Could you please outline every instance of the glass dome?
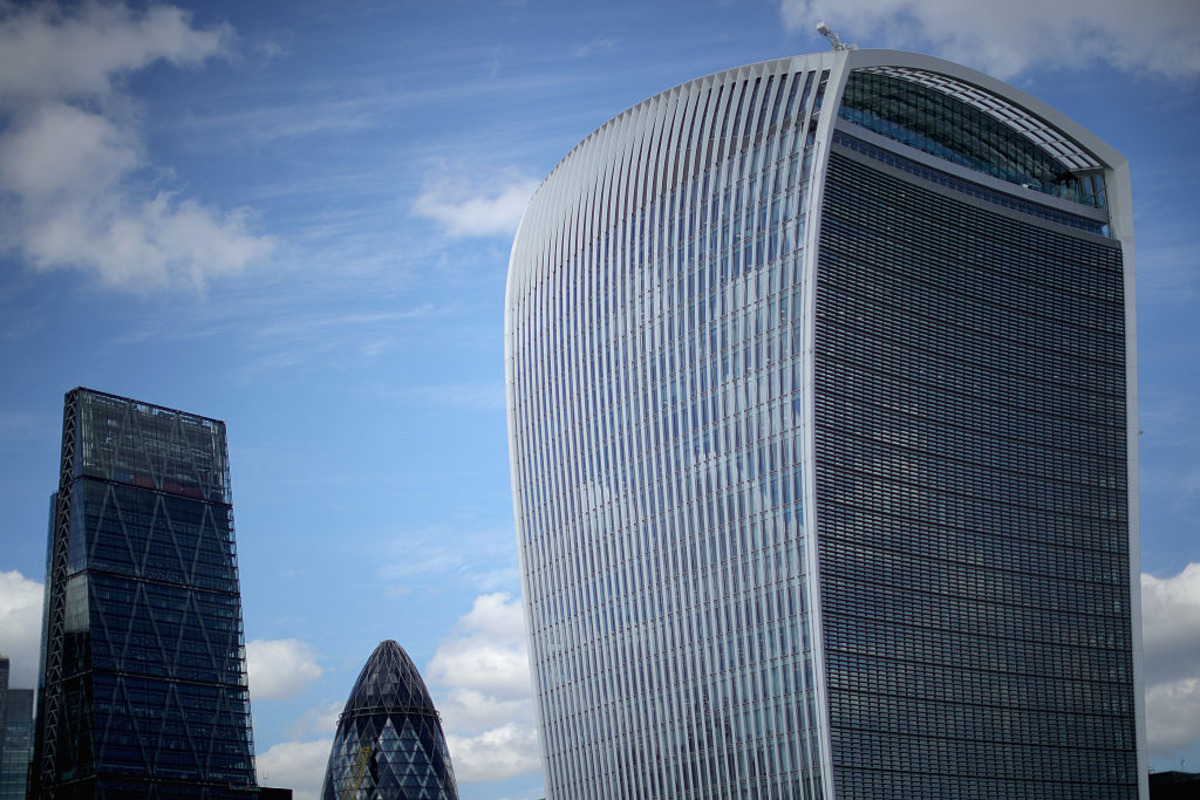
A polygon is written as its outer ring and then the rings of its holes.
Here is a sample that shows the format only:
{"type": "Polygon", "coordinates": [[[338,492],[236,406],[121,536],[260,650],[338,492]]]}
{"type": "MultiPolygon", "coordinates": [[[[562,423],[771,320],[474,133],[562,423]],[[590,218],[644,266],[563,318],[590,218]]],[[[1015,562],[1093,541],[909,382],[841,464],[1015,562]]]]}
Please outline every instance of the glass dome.
{"type": "Polygon", "coordinates": [[[379,645],[363,667],[340,717],[323,785],[323,800],[457,800],[458,796],[452,767],[440,720],[424,682],[409,656],[397,642],[388,639],[379,645]]]}

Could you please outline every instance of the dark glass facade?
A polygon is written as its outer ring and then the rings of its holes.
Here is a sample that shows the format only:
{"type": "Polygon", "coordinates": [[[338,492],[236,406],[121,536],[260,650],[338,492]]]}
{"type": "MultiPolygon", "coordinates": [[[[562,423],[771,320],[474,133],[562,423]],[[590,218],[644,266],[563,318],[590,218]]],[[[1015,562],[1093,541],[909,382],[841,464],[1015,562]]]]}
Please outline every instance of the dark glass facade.
{"type": "Polygon", "coordinates": [[[34,693],[32,689],[13,688],[9,686],[9,671],[10,661],[0,656],[0,800],[26,800],[27,780],[32,751],[33,715],[33,703],[34,693]]]}
{"type": "Polygon", "coordinates": [[[1136,449],[1131,223],[1127,166],[1121,157],[1075,124],[997,81],[944,61],[890,51],[841,51],[756,64],[697,79],[639,103],[596,130],[557,166],[532,200],[513,244],[506,307],[506,365],[514,505],[549,800],[992,798],[1140,798],[1145,790],[1137,632],[1136,449]]]}
{"type": "Polygon", "coordinates": [[[1104,203],[1102,173],[1091,173],[1083,178],[1010,125],[985,111],[944,92],[885,74],[857,71],[849,76],[838,111],[840,117],[881,135],[937,157],[1024,187],[1101,207],[1104,203]]]}
{"type": "Polygon", "coordinates": [[[397,642],[388,639],[379,645],[365,664],[353,687],[339,720],[322,789],[322,800],[457,800],[458,796],[453,770],[440,720],[424,682],[408,655],[397,642]]]}
{"type": "Polygon", "coordinates": [[[1118,242],[999,212],[852,152],[835,148],[830,160],[817,275],[815,325],[815,454],[823,633],[826,651],[834,774],[839,798],[1126,798],[1138,796],[1130,603],[1126,376],[1122,253],[1118,242]]]}
{"type": "Polygon", "coordinates": [[[60,483],[54,506],[48,562],[46,623],[35,770],[37,796],[63,798],[245,797],[256,783],[225,432],[223,422],[78,388],[66,395],[60,483]]]}

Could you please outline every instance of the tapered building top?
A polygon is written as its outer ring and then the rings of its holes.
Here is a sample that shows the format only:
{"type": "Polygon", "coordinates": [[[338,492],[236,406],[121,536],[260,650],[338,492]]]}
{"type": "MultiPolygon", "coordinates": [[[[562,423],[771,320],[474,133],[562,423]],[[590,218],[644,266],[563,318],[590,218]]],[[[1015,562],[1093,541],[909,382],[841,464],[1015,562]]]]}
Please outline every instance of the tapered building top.
{"type": "Polygon", "coordinates": [[[414,664],[400,645],[393,640],[386,640],[379,645],[365,664],[353,688],[343,712],[344,716],[372,713],[379,711],[409,713],[436,717],[434,706],[424,682],[414,664]]]}
{"type": "Polygon", "coordinates": [[[243,798],[256,784],[225,426],[221,421],[79,387],[65,396],[59,485],[52,504],[48,554],[47,593],[33,796],[48,798],[243,798]]]}
{"type": "Polygon", "coordinates": [[[412,660],[396,641],[387,640],[379,644],[362,669],[340,717],[321,795],[326,800],[457,800],[457,791],[449,755],[439,718],[427,688],[412,660]]]}

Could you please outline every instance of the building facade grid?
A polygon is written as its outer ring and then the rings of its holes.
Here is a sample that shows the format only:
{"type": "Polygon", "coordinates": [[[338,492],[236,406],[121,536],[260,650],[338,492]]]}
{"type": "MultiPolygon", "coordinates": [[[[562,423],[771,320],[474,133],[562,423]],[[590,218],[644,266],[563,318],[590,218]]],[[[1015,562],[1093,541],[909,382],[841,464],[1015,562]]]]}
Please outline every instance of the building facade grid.
{"type": "Polygon", "coordinates": [[[377,647],[362,669],[339,718],[321,791],[322,800],[373,800],[378,797],[399,800],[458,800],[457,785],[441,721],[423,679],[404,649],[395,640],[386,640],[377,647]]]}
{"type": "Polygon", "coordinates": [[[33,743],[33,708],[34,690],[25,688],[10,687],[10,660],[0,655],[0,731],[0,800],[25,800],[33,743]]]}
{"type": "MultiPolygon", "coordinates": [[[[511,373],[529,377],[513,389],[514,442],[527,438],[539,446],[514,455],[519,487],[518,518],[529,527],[521,546],[537,550],[527,589],[542,705],[563,712],[562,723],[544,726],[554,789],[565,796],[601,797],[606,784],[623,786],[624,796],[736,797],[770,781],[773,796],[818,796],[822,766],[812,646],[805,586],[801,452],[792,433],[802,422],[799,350],[809,184],[818,123],[830,72],[819,56],[809,68],[786,72],[762,66],[693,84],[644,104],[585,142],[562,167],[601,175],[595,184],[580,180],[590,195],[531,207],[516,246],[519,254],[527,227],[547,224],[536,216],[576,202],[582,207],[524,278],[538,283],[526,301],[513,304],[513,326],[529,339],[511,373]],[[678,658],[679,643],[687,641],[696,657],[678,658]]],[[[564,174],[553,188],[577,185],[564,174]]]]}
{"type": "Polygon", "coordinates": [[[67,394],[64,410],[63,466],[49,542],[46,628],[43,635],[43,671],[37,736],[36,795],[42,797],[244,797],[255,785],[252,735],[224,423],[83,388],[67,394]]]}

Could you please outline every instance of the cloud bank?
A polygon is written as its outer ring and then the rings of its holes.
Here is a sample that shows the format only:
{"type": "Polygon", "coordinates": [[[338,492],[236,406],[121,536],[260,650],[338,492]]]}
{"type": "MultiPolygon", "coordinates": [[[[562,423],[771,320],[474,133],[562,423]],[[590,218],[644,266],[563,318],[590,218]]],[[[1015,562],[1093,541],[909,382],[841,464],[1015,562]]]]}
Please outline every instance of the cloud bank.
{"type": "Polygon", "coordinates": [[[15,688],[34,688],[37,684],[41,630],[43,595],[43,585],[24,577],[19,571],[0,572],[0,654],[10,659],[10,685],[15,688]]]}
{"type": "MultiPolygon", "coordinates": [[[[434,694],[459,785],[501,780],[541,770],[532,698],[521,601],[502,593],[478,595],[470,612],[459,618],[451,635],[443,640],[422,674],[434,694]]],[[[298,739],[318,733],[325,736],[315,741],[291,741],[275,744],[256,758],[263,784],[294,788],[296,800],[317,800],[332,744],[332,735],[341,704],[335,707],[325,704],[311,709],[295,723],[290,734],[298,739]]],[[[257,701],[259,674],[252,669],[251,688],[257,701]]]]}
{"type": "MultiPolygon", "coordinates": [[[[464,587],[478,595],[512,585],[518,578],[515,554],[507,543],[512,533],[484,528],[464,534],[442,524],[428,527],[398,531],[379,569],[379,577],[389,584],[389,594],[396,596],[416,590],[431,590],[449,583],[464,587]],[[452,541],[466,542],[465,546],[447,544],[452,541]]],[[[390,396],[402,403],[413,402],[416,398],[405,390],[390,396]]],[[[420,398],[417,402],[428,403],[438,399],[436,390],[431,397],[420,398]]],[[[459,397],[459,404],[472,402],[470,397],[459,397]]],[[[444,398],[443,403],[452,406],[456,403],[444,398]]]]}
{"type": "Polygon", "coordinates": [[[514,233],[529,200],[539,185],[539,181],[517,173],[510,172],[484,179],[438,174],[428,178],[413,205],[412,212],[415,216],[432,220],[438,223],[448,236],[458,237],[510,236],[514,233]]]}
{"type": "Polygon", "coordinates": [[[243,210],[222,212],[162,186],[144,146],[136,104],[122,89],[121,82],[130,73],[157,62],[193,68],[227,53],[235,34],[228,26],[197,29],[186,12],[166,5],[137,13],[119,4],[86,3],[77,7],[0,5],[0,248],[19,253],[34,270],[76,269],[92,274],[104,285],[140,291],[179,286],[201,288],[212,277],[239,272],[270,254],[274,242],[253,232],[249,213],[243,210]]]}
{"type": "Polygon", "coordinates": [[[1165,579],[1142,574],[1143,634],[1149,755],[1153,758],[1169,758],[1200,740],[1200,563],[1192,563],[1177,575],[1165,579]]]}
{"type": "Polygon", "coordinates": [[[260,785],[285,787],[292,789],[294,800],[318,800],[332,745],[332,737],[309,742],[286,742],[274,745],[265,752],[258,754],[255,759],[260,785]]]}
{"type": "Polygon", "coordinates": [[[538,751],[538,741],[535,728],[531,724],[509,723],[499,727],[489,729],[474,737],[470,737],[447,734],[447,742],[456,773],[456,782],[461,785],[477,782],[502,780],[523,774],[539,772],[541,768],[538,751]]]}
{"type": "Polygon", "coordinates": [[[426,676],[442,699],[438,702],[458,783],[504,780],[522,774],[540,772],[540,765],[521,601],[501,592],[478,596],[471,611],[459,619],[454,634],[442,642],[426,670],[426,676]]]}
{"type": "Polygon", "coordinates": [[[966,0],[841,0],[836,4],[824,4],[809,0],[780,0],[781,15],[787,29],[813,32],[818,21],[825,18],[843,39],[863,46],[920,50],[970,65],[1001,78],[1009,78],[1035,66],[1079,68],[1104,62],[1124,71],[1150,74],[1175,79],[1193,79],[1200,75],[1200,4],[1192,0],[1151,0],[1139,4],[1125,0],[1061,0],[1049,3],[1038,0],[1011,0],[999,4],[966,0]]]}
{"type": "Polygon", "coordinates": [[[285,700],[297,696],[319,678],[323,672],[312,649],[308,644],[294,639],[272,640],[256,640],[247,643],[246,652],[250,691],[253,700],[285,700]]]}

